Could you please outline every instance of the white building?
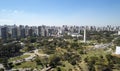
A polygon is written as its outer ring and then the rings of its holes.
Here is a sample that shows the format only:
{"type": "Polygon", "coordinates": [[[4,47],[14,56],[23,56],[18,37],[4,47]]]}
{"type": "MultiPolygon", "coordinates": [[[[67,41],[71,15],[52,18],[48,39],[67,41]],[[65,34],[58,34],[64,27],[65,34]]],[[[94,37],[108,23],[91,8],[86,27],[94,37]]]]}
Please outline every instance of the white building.
{"type": "Polygon", "coordinates": [[[73,37],[81,37],[83,36],[77,33],[71,33],[73,34],[69,34],[73,37]]]}
{"type": "Polygon", "coordinates": [[[118,31],[118,35],[120,35],[120,31],[118,31]]]}
{"type": "Polygon", "coordinates": [[[120,54],[120,46],[116,46],[116,49],[115,54],[120,54]]]}

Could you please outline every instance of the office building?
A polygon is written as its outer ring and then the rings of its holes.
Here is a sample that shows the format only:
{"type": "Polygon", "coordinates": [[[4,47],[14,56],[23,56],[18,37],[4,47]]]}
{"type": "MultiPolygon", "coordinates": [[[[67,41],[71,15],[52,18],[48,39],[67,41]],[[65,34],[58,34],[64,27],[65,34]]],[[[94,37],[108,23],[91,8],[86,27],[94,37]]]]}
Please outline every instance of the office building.
{"type": "Polygon", "coordinates": [[[17,38],[18,36],[18,29],[19,28],[15,27],[13,28],[12,29],[12,38],[17,38]]]}
{"type": "Polygon", "coordinates": [[[28,36],[32,37],[33,35],[33,30],[31,26],[30,29],[28,31],[28,36]]]}
{"type": "Polygon", "coordinates": [[[7,39],[8,37],[8,27],[2,27],[1,30],[1,35],[2,39],[7,39]]]}
{"type": "Polygon", "coordinates": [[[21,38],[25,38],[26,37],[25,34],[25,28],[21,28],[23,29],[20,29],[20,36],[21,38]]]}

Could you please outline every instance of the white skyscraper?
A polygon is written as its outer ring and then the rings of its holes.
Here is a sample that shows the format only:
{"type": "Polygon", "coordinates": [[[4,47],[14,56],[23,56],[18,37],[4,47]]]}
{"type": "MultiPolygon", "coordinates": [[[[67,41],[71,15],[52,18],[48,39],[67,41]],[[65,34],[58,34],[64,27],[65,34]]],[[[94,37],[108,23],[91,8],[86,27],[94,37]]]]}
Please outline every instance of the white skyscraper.
{"type": "Polygon", "coordinates": [[[84,44],[86,41],[86,28],[84,28],[84,44]]]}

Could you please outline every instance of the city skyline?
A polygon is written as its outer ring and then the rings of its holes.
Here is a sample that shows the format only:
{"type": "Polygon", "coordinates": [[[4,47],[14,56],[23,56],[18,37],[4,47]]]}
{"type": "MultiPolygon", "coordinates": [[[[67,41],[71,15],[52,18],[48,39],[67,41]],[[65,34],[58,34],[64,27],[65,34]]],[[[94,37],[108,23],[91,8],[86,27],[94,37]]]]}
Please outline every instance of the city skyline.
{"type": "Polygon", "coordinates": [[[69,25],[86,26],[107,26],[105,25],[119,26],[120,22],[119,17],[120,19],[120,8],[119,10],[120,5],[120,1],[116,0],[33,0],[5,0],[3,1],[4,0],[0,1],[0,25],[14,25],[12,24],[20,25],[24,25],[37,26],[41,25],[56,26],[69,25]]]}
{"type": "Polygon", "coordinates": [[[118,30],[118,34],[120,30],[120,26],[109,26],[103,27],[87,26],[69,26],[65,25],[61,27],[51,26],[41,25],[43,26],[30,26],[18,25],[20,26],[12,25],[3,25],[5,26],[0,26],[0,38],[4,39],[11,38],[25,38],[29,36],[30,37],[39,37],[37,36],[42,37],[40,36],[47,37],[61,37],[65,35],[66,34],[73,37],[81,37],[84,31],[84,42],[86,42],[86,31],[88,32],[95,31],[93,32],[97,31],[95,32],[104,31],[114,32],[112,31],[117,32],[118,30]]]}

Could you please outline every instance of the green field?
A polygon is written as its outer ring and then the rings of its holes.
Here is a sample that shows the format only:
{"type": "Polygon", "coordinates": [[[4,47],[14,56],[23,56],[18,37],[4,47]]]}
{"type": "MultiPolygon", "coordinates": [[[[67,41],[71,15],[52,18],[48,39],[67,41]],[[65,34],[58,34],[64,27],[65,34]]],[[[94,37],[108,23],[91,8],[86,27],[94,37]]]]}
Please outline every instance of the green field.
{"type": "Polygon", "coordinates": [[[34,62],[29,61],[27,62],[21,63],[21,64],[16,66],[16,64],[14,67],[15,69],[20,68],[33,68],[37,67],[36,63],[34,62]]]}
{"type": "Polygon", "coordinates": [[[21,55],[23,56],[19,56],[11,58],[8,60],[10,62],[23,59],[29,57],[31,55],[21,55]]]}

